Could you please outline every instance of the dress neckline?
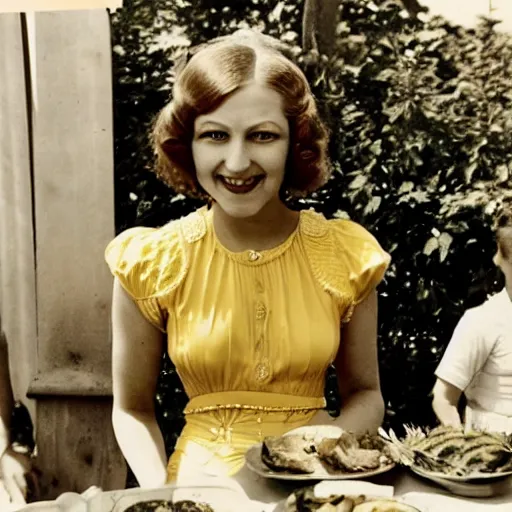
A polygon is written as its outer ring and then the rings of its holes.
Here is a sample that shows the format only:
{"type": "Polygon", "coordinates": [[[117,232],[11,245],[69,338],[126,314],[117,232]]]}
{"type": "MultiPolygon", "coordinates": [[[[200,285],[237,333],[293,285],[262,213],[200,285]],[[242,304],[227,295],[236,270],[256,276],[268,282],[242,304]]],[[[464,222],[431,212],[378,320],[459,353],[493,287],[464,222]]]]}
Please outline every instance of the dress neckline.
{"type": "Polygon", "coordinates": [[[249,249],[242,251],[231,251],[222,244],[218,238],[215,231],[213,221],[213,210],[205,208],[201,212],[205,219],[208,231],[211,233],[217,250],[237,262],[253,266],[264,264],[280,256],[288,250],[297,237],[300,231],[303,218],[303,211],[299,211],[299,219],[295,228],[291,234],[282,242],[278,245],[272,248],[257,251],[249,249]]]}

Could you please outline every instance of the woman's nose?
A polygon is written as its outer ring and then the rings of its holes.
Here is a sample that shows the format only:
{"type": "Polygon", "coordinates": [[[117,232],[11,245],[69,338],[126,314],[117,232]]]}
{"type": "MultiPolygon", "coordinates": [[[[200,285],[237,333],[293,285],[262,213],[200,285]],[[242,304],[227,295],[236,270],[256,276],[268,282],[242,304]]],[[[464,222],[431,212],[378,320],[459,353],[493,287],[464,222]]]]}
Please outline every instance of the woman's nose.
{"type": "Polygon", "coordinates": [[[233,140],[226,148],[227,153],[225,159],[225,165],[227,169],[231,172],[235,173],[239,173],[247,170],[250,165],[251,161],[244,143],[240,141],[233,140]]]}

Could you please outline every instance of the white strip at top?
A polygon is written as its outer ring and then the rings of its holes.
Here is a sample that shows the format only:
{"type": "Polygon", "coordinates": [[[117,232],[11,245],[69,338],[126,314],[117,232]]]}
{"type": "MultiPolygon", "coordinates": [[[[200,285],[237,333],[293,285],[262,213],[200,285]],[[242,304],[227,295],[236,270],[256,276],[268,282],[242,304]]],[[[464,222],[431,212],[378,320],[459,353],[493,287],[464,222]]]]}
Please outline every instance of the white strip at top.
{"type": "Polygon", "coordinates": [[[60,11],[98,9],[104,9],[108,8],[114,10],[122,7],[123,0],[0,0],[0,13],[16,13],[25,12],[48,11],[60,11]]]}

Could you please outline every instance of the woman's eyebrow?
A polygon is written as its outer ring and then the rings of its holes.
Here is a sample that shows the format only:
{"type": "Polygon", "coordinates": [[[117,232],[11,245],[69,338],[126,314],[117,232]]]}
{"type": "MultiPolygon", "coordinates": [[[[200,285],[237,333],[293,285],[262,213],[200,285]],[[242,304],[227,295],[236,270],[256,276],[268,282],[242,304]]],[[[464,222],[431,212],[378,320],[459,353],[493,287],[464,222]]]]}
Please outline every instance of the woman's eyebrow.
{"type": "Polygon", "coordinates": [[[269,124],[274,126],[280,130],[282,129],[280,125],[278,123],[271,120],[266,120],[259,122],[249,127],[248,130],[253,130],[262,126],[265,125],[269,124]]]}
{"type": "Polygon", "coordinates": [[[218,121],[212,120],[206,119],[208,120],[201,121],[198,126],[198,129],[201,129],[208,125],[212,125],[219,126],[225,129],[228,129],[228,127],[222,123],[218,121]]]}
{"type": "MultiPolygon", "coordinates": [[[[229,127],[225,124],[215,120],[211,119],[207,119],[200,122],[197,128],[199,129],[203,129],[209,125],[213,125],[217,127],[220,127],[228,131],[229,127]]],[[[262,120],[246,128],[246,131],[251,131],[259,127],[269,124],[281,130],[283,129],[277,122],[270,120],[262,120]]]]}

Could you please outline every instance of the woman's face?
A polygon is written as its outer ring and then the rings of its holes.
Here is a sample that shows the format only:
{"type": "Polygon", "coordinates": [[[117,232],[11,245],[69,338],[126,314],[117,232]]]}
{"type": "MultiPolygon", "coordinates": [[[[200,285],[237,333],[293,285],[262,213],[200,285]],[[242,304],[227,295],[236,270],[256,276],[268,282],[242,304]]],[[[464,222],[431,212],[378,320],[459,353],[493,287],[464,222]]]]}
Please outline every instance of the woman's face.
{"type": "Polygon", "coordinates": [[[232,217],[243,218],[254,217],[267,206],[279,200],[279,193],[284,177],[289,145],[289,124],[283,110],[283,100],[280,94],[264,85],[254,83],[242,87],[231,95],[214,111],[197,117],[195,121],[192,151],[198,181],[202,187],[225,212],[232,217]]]}

